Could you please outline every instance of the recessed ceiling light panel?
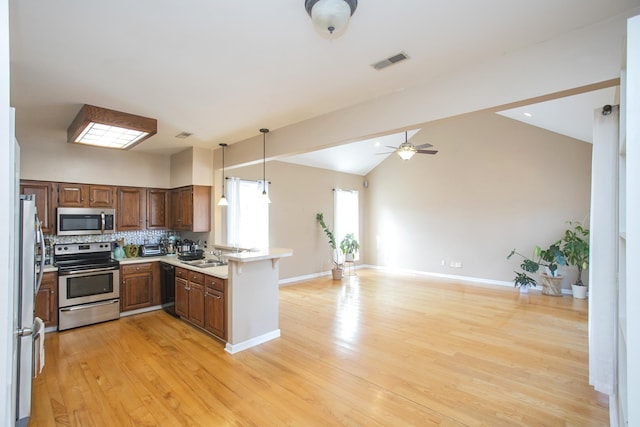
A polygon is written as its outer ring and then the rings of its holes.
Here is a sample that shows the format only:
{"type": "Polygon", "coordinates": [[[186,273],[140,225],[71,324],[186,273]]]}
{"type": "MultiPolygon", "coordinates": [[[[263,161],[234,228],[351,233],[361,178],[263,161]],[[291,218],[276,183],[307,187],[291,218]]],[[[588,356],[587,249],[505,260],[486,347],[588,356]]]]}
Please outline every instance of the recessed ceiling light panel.
{"type": "Polygon", "coordinates": [[[123,149],[129,149],[157,133],[157,120],[140,116],[88,105],[84,105],[67,130],[68,142],[108,148],[123,149]]]}

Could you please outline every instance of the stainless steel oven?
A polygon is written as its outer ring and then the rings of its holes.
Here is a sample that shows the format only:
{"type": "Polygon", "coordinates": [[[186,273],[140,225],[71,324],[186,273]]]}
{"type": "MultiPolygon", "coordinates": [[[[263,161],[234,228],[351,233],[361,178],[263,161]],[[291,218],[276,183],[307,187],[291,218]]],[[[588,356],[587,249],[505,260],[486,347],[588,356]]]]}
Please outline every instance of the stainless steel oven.
{"type": "Polygon", "coordinates": [[[111,258],[111,243],[87,243],[85,244],[68,244],[58,245],[54,248],[55,256],[55,263],[58,268],[58,298],[59,308],[58,331],[119,318],[120,311],[119,304],[119,263],[111,258]]]}

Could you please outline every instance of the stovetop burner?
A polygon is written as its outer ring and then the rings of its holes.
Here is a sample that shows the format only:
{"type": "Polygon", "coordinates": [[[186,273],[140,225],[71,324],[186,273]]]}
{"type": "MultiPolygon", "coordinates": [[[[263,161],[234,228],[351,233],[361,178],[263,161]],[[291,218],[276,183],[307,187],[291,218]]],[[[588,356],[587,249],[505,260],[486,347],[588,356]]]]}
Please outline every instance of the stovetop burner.
{"type": "Polygon", "coordinates": [[[106,270],[119,268],[119,262],[111,258],[111,243],[75,243],[73,244],[59,244],[54,246],[54,250],[55,260],[54,265],[62,272],[72,270],[89,270],[102,269],[106,270]]]}

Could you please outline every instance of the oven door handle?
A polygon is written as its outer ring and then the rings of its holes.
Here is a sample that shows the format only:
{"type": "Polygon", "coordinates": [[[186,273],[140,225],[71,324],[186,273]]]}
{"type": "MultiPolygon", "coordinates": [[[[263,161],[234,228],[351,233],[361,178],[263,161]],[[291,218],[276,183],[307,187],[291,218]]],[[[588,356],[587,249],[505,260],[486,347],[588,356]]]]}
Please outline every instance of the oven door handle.
{"type": "Polygon", "coordinates": [[[101,268],[93,269],[79,270],[59,271],[59,276],[65,277],[70,276],[96,275],[100,273],[107,273],[110,271],[117,271],[119,267],[107,268],[109,269],[101,268]]]}
{"type": "Polygon", "coordinates": [[[98,306],[102,306],[112,304],[119,303],[119,299],[112,299],[114,300],[103,301],[94,303],[84,304],[76,306],[71,307],[63,308],[60,309],[61,312],[68,312],[80,310],[97,307],[98,306]]]}

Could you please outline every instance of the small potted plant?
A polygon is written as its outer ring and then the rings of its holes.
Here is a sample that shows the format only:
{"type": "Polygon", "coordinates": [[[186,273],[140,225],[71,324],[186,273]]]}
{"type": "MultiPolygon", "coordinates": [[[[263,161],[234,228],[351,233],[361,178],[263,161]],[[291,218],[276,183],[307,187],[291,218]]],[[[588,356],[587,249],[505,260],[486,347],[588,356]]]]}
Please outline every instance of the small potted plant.
{"type": "Polygon", "coordinates": [[[582,299],[586,298],[586,292],[587,288],[582,281],[582,272],[588,267],[589,261],[589,230],[584,228],[579,222],[568,222],[572,228],[567,229],[562,240],[563,242],[562,251],[568,265],[576,266],[578,270],[577,280],[572,285],[572,290],[574,298],[582,299]]]}
{"type": "Polygon", "coordinates": [[[355,254],[359,249],[359,245],[358,241],[354,237],[354,233],[347,233],[343,239],[340,244],[340,248],[342,252],[345,256],[345,261],[352,262],[355,258],[355,254]]]}
{"type": "MultiPolygon", "coordinates": [[[[560,240],[550,245],[548,249],[543,250],[537,245],[535,249],[533,258],[529,258],[521,254],[514,249],[507,257],[509,260],[514,254],[522,257],[523,261],[521,267],[525,272],[536,273],[540,270],[540,267],[545,267],[546,272],[541,274],[543,285],[543,294],[555,296],[561,296],[561,282],[564,277],[558,274],[558,266],[567,264],[560,246],[560,240]]],[[[524,273],[517,273],[513,283],[519,287],[518,282],[530,284],[529,280],[535,283],[534,279],[524,273]],[[529,279],[524,278],[523,274],[529,279]]]]}
{"type": "Polygon", "coordinates": [[[343,273],[342,265],[340,257],[340,253],[337,249],[335,237],[332,231],[328,229],[323,217],[323,213],[317,213],[316,219],[325,233],[329,240],[329,244],[333,252],[333,259],[334,267],[332,270],[332,277],[334,280],[338,280],[342,279],[343,273]]]}

